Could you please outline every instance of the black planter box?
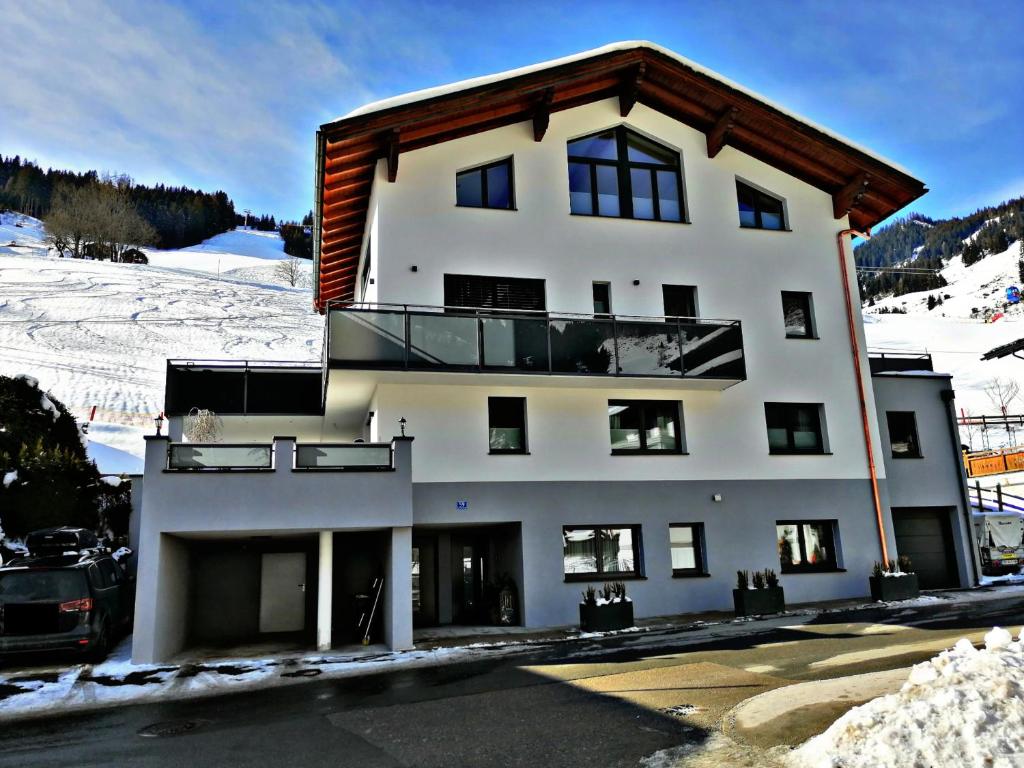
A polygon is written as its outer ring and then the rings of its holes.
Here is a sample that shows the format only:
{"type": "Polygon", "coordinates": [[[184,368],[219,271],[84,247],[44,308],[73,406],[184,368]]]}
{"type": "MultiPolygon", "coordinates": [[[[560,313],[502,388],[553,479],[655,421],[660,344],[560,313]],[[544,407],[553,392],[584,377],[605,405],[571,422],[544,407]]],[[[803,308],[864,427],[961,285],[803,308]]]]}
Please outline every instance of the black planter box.
{"type": "Polygon", "coordinates": [[[779,613],[785,610],[784,590],[781,586],[758,589],[733,589],[735,613],[739,616],[760,615],[779,613]]]}
{"type": "Polygon", "coordinates": [[[633,605],[628,599],[621,601],[615,601],[601,605],[590,605],[583,603],[579,604],[580,622],[580,630],[586,632],[603,632],[620,630],[634,626],[633,605]]]}
{"type": "Polygon", "coordinates": [[[873,601],[889,602],[917,598],[920,594],[917,574],[909,574],[901,576],[869,576],[871,594],[873,601]]]}

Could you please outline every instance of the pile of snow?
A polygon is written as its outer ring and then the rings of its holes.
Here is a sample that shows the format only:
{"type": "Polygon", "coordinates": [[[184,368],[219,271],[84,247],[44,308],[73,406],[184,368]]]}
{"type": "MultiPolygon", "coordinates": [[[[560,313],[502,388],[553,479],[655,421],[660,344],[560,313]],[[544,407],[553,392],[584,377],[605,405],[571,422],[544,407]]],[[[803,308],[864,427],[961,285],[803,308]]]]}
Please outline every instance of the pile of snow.
{"type": "Polygon", "coordinates": [[[3,475],[2,482],[3,487],[6,488],[16,482],[18,478],[18,474],[17,470],[10,470],[3,475]]]}
{"type": "Polygon", "coordinates": [[[880,697],[848,712],[821,735],[814,737],[787,757],[792,768],[898,768],[918,766],[956,766],[960,768],[989,768],[1022,764],[1024,757],[1024,642],[1014,640],[1008,631],[997,627],[985,636],[985,649],[975,649],[966,638],[933,659],[913,667],[907,682],[898,693],[880,697]]]}

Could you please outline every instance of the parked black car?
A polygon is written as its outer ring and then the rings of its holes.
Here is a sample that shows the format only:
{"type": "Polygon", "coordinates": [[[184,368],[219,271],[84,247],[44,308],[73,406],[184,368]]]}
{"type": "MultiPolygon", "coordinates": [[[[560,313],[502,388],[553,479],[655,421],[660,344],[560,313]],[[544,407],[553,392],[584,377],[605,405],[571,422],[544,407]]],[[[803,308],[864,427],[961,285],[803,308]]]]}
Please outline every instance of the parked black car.
{"type": "Polygon", "coordinates": [[[107,549],[96,546],[95,537],[80,529],[63,528],[37,532],[28,536],[29,554],[15,559],[0,568],[0,654],[52,651],[71,651],[85,655],[95,662],[105,658],[115,638],[125,630],[130,630],[133,612],[134,584],[120,563],[113,558],[107,549]]]}

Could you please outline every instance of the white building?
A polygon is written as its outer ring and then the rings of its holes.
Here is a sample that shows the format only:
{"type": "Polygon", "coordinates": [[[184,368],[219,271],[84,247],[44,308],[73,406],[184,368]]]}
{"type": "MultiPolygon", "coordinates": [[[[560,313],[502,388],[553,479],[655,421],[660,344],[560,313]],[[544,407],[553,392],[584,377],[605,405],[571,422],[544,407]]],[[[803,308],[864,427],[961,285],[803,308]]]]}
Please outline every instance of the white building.
{"type": "Polygon", "coordinates": [[[849,239],[851,228],[868,229],[925,192],[924,185],[897,166],[650,42],[620,43],[550,63],[374,103],[321,128],[317,143],[317,307],[329,314],[323,368],[231,362],[168,362],[169,436],[149,440],[144,484],[135,660],[163,660],[189,645],[284,635],[325,648],[354,641],[373,585],[383,583],[377,610],[383,639],[396,649],[413,644],[413,625],[484,624],[496,619],[499,587],[512,584],[515,622],[535,627],[576,623],[580,591],[589,584],[624,580],[639,617],[730,608],[736,570],[776,568],[790,604],[866,595],[873,561],[912,552],[925,587],[970,585],[974,578],[949,378],[930,373],[930,360],[867,357],[849,239]],[[215,410],[223,423],[216,445],[182,442],[182,416],[194,407],[215,410]]]}

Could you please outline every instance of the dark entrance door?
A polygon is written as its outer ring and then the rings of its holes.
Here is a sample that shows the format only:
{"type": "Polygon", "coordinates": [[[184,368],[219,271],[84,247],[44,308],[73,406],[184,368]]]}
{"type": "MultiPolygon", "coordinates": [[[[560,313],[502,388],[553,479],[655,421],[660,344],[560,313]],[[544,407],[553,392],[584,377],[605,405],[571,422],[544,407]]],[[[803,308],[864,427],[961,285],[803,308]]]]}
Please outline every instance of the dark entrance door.
{"type": "Polygon", "coordinates": [[[894,508],[892,512],[895,538],[899,554],[908,556],[918,577],[920,587],[924,589],[935,589],[957,587],[959,583],[956,569],[950,521],[950,509],[923,507],[919,508],[894,508]]]}
{"type": "Polygon", "coordinates": [[[414,536],[412,544],[412,587],[413,621],[414,627],[436,626],[439,622],[438,618],[437,595],[437,538],[430,536],[414,536]]]}
{"type": "Polygon", "coordinates": [[[478,624],[487,622],[487,608],[484,604],[484,584],[488,575],[488,551],[486,538],[480,537],[472,537],[452,536],[453,624],[478,624]]]}

